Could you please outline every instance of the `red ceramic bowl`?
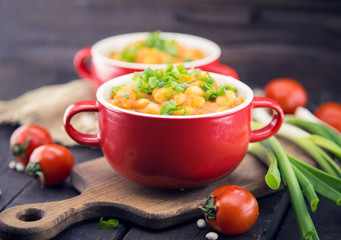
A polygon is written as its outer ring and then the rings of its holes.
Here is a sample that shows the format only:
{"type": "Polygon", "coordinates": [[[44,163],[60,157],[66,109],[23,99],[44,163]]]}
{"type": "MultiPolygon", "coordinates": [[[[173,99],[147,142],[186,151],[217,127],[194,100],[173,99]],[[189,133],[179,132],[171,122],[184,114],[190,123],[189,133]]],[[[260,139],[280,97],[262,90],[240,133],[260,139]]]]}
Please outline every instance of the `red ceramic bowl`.
{"type": "MultiPolygon", "coordinates": [[[[103,83],[118,76],[144,70],[148,67],[155,69],[164,69],[168,66],[165,64],[145,64],[133,63],[115,60],[106,56],[112,51],[120,51],[124,49],[127,44],[138,40],[142,40],[146,38],[149,32],[142,32],[140,33],[135,33],[125,34],[109,37],[99,41],[92,46],[84,48],[77,52],[74,58],[74,66],[77,73],[80,77],[92,81],[96,90],[102,83],[103,83]]],[[[190,68],[194,67],[199,68],[205,71],[214,72],[234,77],[238,79],[239,78],[235,70],[230,67],[219,63],[221,52],[220,47],[212,41],[196,36],[186,34],[174,33],[169,33],[163,32],[162,37],[169,39],[173,39],[182,45],[189,48],[196,48],[201,50],[205,54],[205,58],[198,60],[184,63],[186,68],[190,68]]]]}
{"type": "Polygon", "coordinates": [[[204,185],[220,179],[233,171],[240,163],[246,154],[249,142],[261,141],[275,134],[283,123],[283,113],[281,107],[275,102],[269,99],[261,97],[254,97],[251,89],[240,81],[228,76],[210,73],[219,84],[226,83],[238,88],[238,96],[245,98],[245,102],[234,108],[217,113],[186,116],[171,116],[144,114],[130,111],[111,105],[107,101],[110,97],[112,87],[132,83],[131,74],[125,75],[106,82],[100,86],[96,94],[97,100],[79,102],[72,105],[66,110],[64,118],[64,125],[67,132],[75,141],[81,144],[96,147],[101,147],[105,156],[113,168],[121,175],[135,182],[145,185],[160,188],[186,188],[204,185]],[[100,133],[92,135],[79,132],[70,123],[73,116],[81,112],[98,112],[100,133]],[[272,108],[276,112],[270,124],[259,130],[251,131],[251,109],[260,107],[272,108]]]}

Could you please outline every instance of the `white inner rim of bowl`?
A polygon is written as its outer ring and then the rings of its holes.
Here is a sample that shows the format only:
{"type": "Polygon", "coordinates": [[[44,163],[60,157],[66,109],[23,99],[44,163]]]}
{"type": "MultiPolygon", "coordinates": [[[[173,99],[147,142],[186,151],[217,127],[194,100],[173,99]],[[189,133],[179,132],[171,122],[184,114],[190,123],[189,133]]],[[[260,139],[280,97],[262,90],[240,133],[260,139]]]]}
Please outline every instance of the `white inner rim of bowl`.
{"type": "Polygon", "coordinates": [[[245,84],[240,81],[228,76],[223,75],[214,73],[210,73],[210,74],[220,86],[222,84],[227,84],[238,89],[237,97],[244,97],[245,101],[241,104],[233,108],[224,111],[213,113],[202,114],[196,115],[182,115],[178,116],[172,115],[158,115],[141,113],[117,107],[108,102],[109,99],[111,99],[111,95],[112,87],[120,86],[124,84],[129,85],[133,82],[132,78],[133,74],[124,75],[108,81],[101,85],[98,89],[96,95],[98,101],[103,105],[108,108],[116,111],[134,115],[147,117],[152,118],[180,119],[203,118],[207,117],[211,117],[230,114],[240,110],[244,108],[250,104],[253,98],[253,91],[245,84]]]}
{"type": "MultiPolygon", "coordinates": [[[[161,69],[166,67],[166,64],[147,64],[133,63],[127,62],[111,59],[107,57],[109,53],[113,51],[117,52],[121,51],[130,43],[136,42],[138,40],[145,40],[148,34],[146,31],[141,33],[133,33],[120,35],[109,37],[99,41],[92,46],[91,52],[94,64],[103,64],[112,65],[125,68],[135,69],[139,69],[143,70],[148,67],[152,67],[154,69],[161,69]]],[[[219,46],[215,43],[207,39],[192,35],[178,33],[162,32],[162,37],[169,39],[173,39],[185,47],[190,48],[194,48],[199,49],[203,52],[206,57],[195,61],[189,62],[184,63],[185,67],[189,68],[197,66],[202,66],[210,63],[218,59],[221,54],[221,50],[219,46]]]]}

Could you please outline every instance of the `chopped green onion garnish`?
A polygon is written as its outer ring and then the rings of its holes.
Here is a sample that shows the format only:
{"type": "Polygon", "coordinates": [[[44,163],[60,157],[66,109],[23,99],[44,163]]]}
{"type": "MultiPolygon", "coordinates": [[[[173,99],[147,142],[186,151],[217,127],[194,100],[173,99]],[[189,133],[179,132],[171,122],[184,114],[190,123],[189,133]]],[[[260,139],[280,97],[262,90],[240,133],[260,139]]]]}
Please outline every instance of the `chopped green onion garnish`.
{"type": "Polygon", "coordinates": [[[205,83],[207,82],[202,82],[200,85],[200,87],[206,91],[213,89],[213,85],[211,84],[205,83]]]}
{"type": "Polygon", "coordinates": [[[169,100],[162,105],[160,109],[160,114],[163,115],[171,115],[174,111],[183,110],[184,110],[183,116],[184,115],[186,115],[186,107],[184,106],[180,106],[176,107],[177,103],[173,100],[169,100]]]}
{"type": "Polygon", "coordinates": [[[148,81],[149,87],[153,89],[156,87],[157,87],[157,81],[155,76],[151,77],[148,79],[148,81]]]}
{"type": "Polygon", "coordinates": [[[170,98],[174,93],[175,92],[174,88],[172,88],[172,92],[169,94],[163,93],[163,94],[166,98],[170,98]]]}
{"type": "Polygon", "coordinates": [[[161,106],[160,110],[160,114],[163,115],[170,115],[172,111],[172,110],[177,104],[174,100],[170,100],[166,102],[161,106]]]}
{"type": "Polygon", "coordinates": [[[101,217],[99,222],[98,224],[98,228],[102,230],[108,229],[112,229],[117,227],[119,223],[120,222],[116,219],[110,219],[106,221],[102,219],[104,218],[102,217],[101,217]]]}
{"type": "Polygon", "coordinates": [[[120,59],[121,61],[134,62],[135,60],[136,55],[139,49],[140,49],[140,45],[134,45],[136,44],[129,46],[124,49],[121,53],[120,59]]]}
{"type": "Polygon", "coordinates": [[[193,78],[194,77],[201,73],[201,70],[197,68],[195,69],[193,66],[190,72],[190,74],[193,78]]]}
{"type": "Polygon", "coordinates": [[[217,95],[216,91],[212,90],[210,90],[206,91],[206,92],[203,97],[204,97],[205,100],[213,100],[217,98],[218,94],[217,95]]]}
{"type": "MultiPolygon", "coordinates": [[[[133,82],[131,86],[136,92],[139,98],[145,98],[147,94],[151,95],[156,88],[166,88],[167,90],[164,96],[168,99],[172,97],[175,93],[179,94],[184,92],[189,87],[189,83],[196,81],[199,81],[199,86],[205,90],[204,97],[205,100],[215,100],[219,96],[225,95],[225,89],[231,89],[236,92],[236,89],[227,85],[223,85],[215,90],[214,82],[215,82],[208,72],[202,73],[201,69],[196,69],[192,68],[189,72],[185,67],[183,63],[178,65],[168,65],[165,70],[146,68],[143,72],[135,72],[132,77],[133,82]]],[[[160,111],[162,115],[169,115],[178,110],[184,110],[184,114],[186,114],[186,106],[176,106],[175,102],[168,101],[162,105],[160,111]]],[[[131,97],[128,92],[121,93],[122,97],[127,98],[131,97]]],[[[114,87],[112,91],[117,94],[117,93],[123,86],[118,87],[114,87]]]]}
{"type": "Polygon", "coordinates": [[[120,94],[123,96],[121,97],[126,98],[130,98],[130,96],[129,92],[124,92],[120,94]]]}
{"type": "MultiPolygon", "coordinates": [[[[192,72],[189,72],[185,69],[183,64],[181,64],[176,66],[172,65],[167,66],[166,70],[153,70],[149,68],[142,72],[137,72],[132,76],[133,82],[132,86],[140,95],[147,94],[151,94],[153,90],[157,87],[164,88],[171,88],[177,93],[181,93],[185,91],[188,87],[187,83],[180,82],[180,79],[184,79],[184,76],[192,75],[192,72]]],[[[194,70],[198,75],[201,71],[194,70]]]]}
{"type": "MultiPolygon", "coordinates": [[[[237,91],[237,89],[236,88],[229,85],[219,85],[221,86],[217,87],[216,91],[218,92],[222,92],[225,93],[221,95],[224,95],[227,90],[230,90],[236,93],[237,91]]],[[[219,96],[221,96],[220,94],[219,96]]]]}
{"type": "Polygon", "coordinates": [[[161,31],[157,31],[153,33],[149,33],[148,37],[147,38],[144,42],[145,45],[151,48],[155,48],[168,54],[172,56],[174,56],[177,54],[177,50],[175,45],[175,41],[173,40],[165,39],[161,38],[161,31]]]}
{"type": "Polygon", "coordinates": [[[113,94],[117,94],[118,91],[122,89],[125,85],[120,85],[122,86],[118,86],[112,87],[112,92],[113,94]]]}

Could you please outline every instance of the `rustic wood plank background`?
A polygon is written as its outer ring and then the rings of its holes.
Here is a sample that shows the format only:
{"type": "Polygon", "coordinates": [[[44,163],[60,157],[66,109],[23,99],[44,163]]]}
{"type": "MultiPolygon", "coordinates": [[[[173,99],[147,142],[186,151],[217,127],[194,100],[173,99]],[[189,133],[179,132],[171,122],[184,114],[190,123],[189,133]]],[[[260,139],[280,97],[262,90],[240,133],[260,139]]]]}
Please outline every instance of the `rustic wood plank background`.
{"type": "MultiPolygon", "coordinates": [[[[235,68],[243,80],[252,86],[262,86],[273,77],[285,76],[297,79],[303,83],[311,95],[320,97],[311,101],[309,106],[314,107],[321,102],[330,99],[340,100],[339,89],[333,88],[328,93],[324,91],[331,83],[338,84],[340,66],[341,32],[340,3],[336,1],[306,0],[269,1],[205,0],[190,0],[176,1],[154,0],[141,1],[137,0],[117,0],[113,1],[103,0],[52,1],[32,0],[25,1],[25,5],[19,0],[0,0],[1,67],[15,68],[18,64],[22,65],[23,71],[27,74],[40,79],[33,85],[23,79],[22,83],[30,89],[42,84],[46,78],[52,78],[59,82],[77,78],[72,65],[73,55],[80,49],[108,36],[131,32],[160,30],[187,33],[205,37],[218,43],[222,49],[222,62],[235,68]],[[44,67],[45,71],[37,73],[33,70],[36,66],[44,67]]],[[[9,80],[16,76],[7,70],[8,75],[0,77],[9,80]]],[[[0,94],[6,98],[7,89],[2,89],[0,94]]]]}
{"type": "MultiPolygon", "coordinates": [[[[96,0],[51,1],[35,0],[0,0],[0,100],[8,100],[41,86],[67,82],[78,78],[72,66],[73,55],[80,49],[108,36],[132,32],[159,30],[194,34],[214,41],[222,47],[222,62],[235,68],[242,80],[252,87],[263,87],[271,78],[283,76],[298,79],[306,88],[310,97],[308,106],[312,111],[322,102],[328,100],[341,102],[340,85],[341,53],[341,2],[334,0],[259,0],[175,0],[171,1],[161,0],[96,0]]],[[[8,169],[7,165],[12,158],[9,152],[8,139],[16,126],[0,125],[0,187],[3,193],[0,199],[0,210],[20,204],[65,199],[79,194],[67,182],[58,187],[41,190],[37,184],[23,175],[8,169]]],[[[207,230],[198,230],[193,222],[161,232],[138,228],[124,221],[116,230],[107,232],[96,229],[97,219],[77,224],[58,235],[55,239],[181,239],[203,239],[207,230]]],[[[288,200],[283,192],[259,199],[262,214],[253,231],[235,238],[221,235],[220,239],[300,239],[293,212],[284,215],[288,200]]],[[[341,235],[340,224],[341,214],[340,209],[327,201],[322,200],[313,218],[321,239],[336,239],[341,235]]],[[[78,162],[86,161],[103,155],[99,150],[76,147],[71,149],[78,162]]]]}

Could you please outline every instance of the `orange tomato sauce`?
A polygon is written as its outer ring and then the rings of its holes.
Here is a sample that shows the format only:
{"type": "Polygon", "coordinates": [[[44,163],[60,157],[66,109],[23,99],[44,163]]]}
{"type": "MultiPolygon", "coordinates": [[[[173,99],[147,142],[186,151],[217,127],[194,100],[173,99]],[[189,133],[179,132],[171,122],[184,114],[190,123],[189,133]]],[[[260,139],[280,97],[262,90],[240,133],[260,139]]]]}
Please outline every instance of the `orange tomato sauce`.
{"type": "Polygon", "coordinates": [[[205,57],[204,53],[199,49],[191,48],[187,48],[178,43],[174,41],[163,48],[150,46],[147,46],[144,41],[137,41],[127,45],[125,49],[119,52],[111,52],[108,56],[109,58],[124,61],[136,63],[147,64],[174,64],[188,62],[197,60],[205,57]]]}
{"type": "MultiPolygon", "coordinates": [[[[182,92],[175,92],[171,87],[156,87],[153,89],[151,94],[145,94],[142,96],[131,86],[124,86],[114,94],[112,94],[111,98],[108,102],[118,107],[136,112],[152,114],[177,115],[194,115],[218,112],[233,108],[244,102],[244,98],[237,96],[237,93],[232,90],[226,90],[224,95],[218,96],[213,100],[205,99],[205,94],[206,92],[201,86],[202,81],[194,78],[192,79],[188,75],[185,79],[179,82],[191,82],[187,85],[188,87],[182,92]],[[163,112],[163,105],[170,102],[174,105],[170,112],[163,112]]],[[[213,87],[213,91],[217,89],[218,85],[214,82],[213,87]]]]}

